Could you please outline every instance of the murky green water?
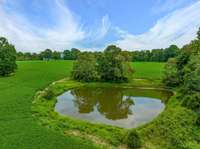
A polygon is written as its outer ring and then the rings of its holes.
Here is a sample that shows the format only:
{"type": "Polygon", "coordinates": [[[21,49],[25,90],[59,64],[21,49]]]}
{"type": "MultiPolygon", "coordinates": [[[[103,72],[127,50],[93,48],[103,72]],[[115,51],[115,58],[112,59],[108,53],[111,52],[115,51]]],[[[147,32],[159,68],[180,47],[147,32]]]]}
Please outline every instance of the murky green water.
{"type": "Polygon", "coordinates": [[[155,117],[165,109],[165,105],[162,101],[167,101],[172,94],[173,93],[161,90],[139,89],[134,88],[102,87],[84,87],[80,88],[76,88],[66,92],[57,98],[57,102],[54,110],[63,115],[67,115],[75,118],[89,121],[95,123],[102,123],[121,127],[128,128],[137,127],[137,126],[148,122],[155,118],[155,117]]]}

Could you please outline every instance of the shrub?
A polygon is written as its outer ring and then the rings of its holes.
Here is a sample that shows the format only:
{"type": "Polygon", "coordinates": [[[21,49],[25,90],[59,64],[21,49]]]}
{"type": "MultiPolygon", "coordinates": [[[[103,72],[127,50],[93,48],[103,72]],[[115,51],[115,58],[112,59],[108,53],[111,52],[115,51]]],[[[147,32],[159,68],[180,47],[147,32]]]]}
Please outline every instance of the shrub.
{"type": "Polygon", "coordinates": [[[200,111],[200,93],[196,93],[194,94],[185,96],[183,99],[182,105],[194,111],[200,111]]]}
{"type": "Polygon", "coordinates": [[[196,120],[196,125],[200,127],[200,116],[199,114],[196,120]]]}
{"type": "Polygon", "coordinates": [[[45,92],[44,98],[48,100],[52,99],[54,96],[54,92],[52,91],[53,90],[48,88],[45,92]]]}
{"type": "Polygon", "coordinates": [[[126,143],[129,148],[132,149],[137,149],[141,147],[141,140],[139,136],[139,135],[136,130],[131,130],[128,134],[126,139],[126,143]]]}

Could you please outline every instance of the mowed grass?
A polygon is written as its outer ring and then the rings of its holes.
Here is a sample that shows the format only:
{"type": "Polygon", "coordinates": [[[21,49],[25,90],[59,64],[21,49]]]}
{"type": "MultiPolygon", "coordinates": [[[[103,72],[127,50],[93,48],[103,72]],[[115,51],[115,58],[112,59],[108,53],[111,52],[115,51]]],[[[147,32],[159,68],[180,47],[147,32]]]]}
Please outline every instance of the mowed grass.
{"type": "MultiPolygon", "coordinates": [[[[47,62],[41,61],[31,61],[27,62],[18,62],[18,69],[15,75],[8,77],[0,78],[0,149],[38,149],[65,149],[63,148],[72,149],[86,149],[97,148],[91,142],[77,138],[73,137],[65,136],[60,133],[46,128],[38,124],[37,120],[32,117],[31,110],[32,101],[36,91],[40,90],[47,86],[50,83],[61,78],[68,77],[72,68],[73,62],[71,61],[51,61],[47,62]]],[[[160,78],[162,75],[163,64],[159,63],[144,63],[133,63],[134,68],[136,72],[134,77],[141,78],[160,78]]]]}
{"type": "Polygon", "coordinates": [[[133,63],[132,64],[132,65],[135,71],[134,76],[134,78],[138,78],[151,79],[161,79],[163,76],[163,74],[165,63],[151,62],[135,62],[133,63]]]}
{"type": "Polygon", "coordinates": [[[61,61],[41,62],[18,62],[18,70],[15,75],[10,77],[4,78],[0,78],[0,149],[65,149],[91,149],[96,148],[93,144],[87,141],[84,141],[78,138],[70,137],[66,137],[60,133],[54,131],[50,129],[47,129],[40,125],[38,123],[32,116],[31,111],[31,106],[34,94],[37,90],[45,87],[51,82],[62,78],[68,76],[70,71],[72,67],[72,61],[61,61]]]}

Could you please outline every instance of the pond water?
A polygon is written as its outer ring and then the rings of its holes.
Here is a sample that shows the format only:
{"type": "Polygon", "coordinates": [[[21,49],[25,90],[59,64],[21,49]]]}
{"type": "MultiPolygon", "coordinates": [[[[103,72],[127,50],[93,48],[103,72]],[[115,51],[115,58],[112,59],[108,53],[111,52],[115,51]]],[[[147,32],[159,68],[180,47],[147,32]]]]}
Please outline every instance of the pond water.
{"type": "Polygon", "coordinates": [[[75,118],[89,121],[93,123],[102,123],[116,126],[126,128],[132,128],[148,122],[155,118],[160,113],[164,110],[165,106],[164,102],[168,100],[173,93],[162,90],[142,89],[133,88],[107,87],[79,87],[81,88],[76,88],[68,91],[58,97],[57,98],[57,102],[55,107],[55,111],[56,111],[62,115],[67,115],[75,118]]]}

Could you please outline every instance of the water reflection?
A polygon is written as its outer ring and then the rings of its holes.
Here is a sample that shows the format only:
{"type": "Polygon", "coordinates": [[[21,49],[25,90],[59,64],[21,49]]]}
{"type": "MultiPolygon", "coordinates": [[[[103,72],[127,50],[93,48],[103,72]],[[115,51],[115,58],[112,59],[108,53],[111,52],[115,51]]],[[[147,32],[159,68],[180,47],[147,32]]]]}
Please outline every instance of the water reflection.
{"type": "Polygon", "coordinates": [[[161,101],[156,99],[161,99],[166,101],[171,95],[171,93],[162,91],[154,90],[145,90],[129,88],[120,88],[114,87],[116,88],[102,87],[97,88],[91,87],[82,87],[69,91],[58,97],[58,101],[56,105],[55,110],[61,114],[68,115],[78,118],[88,120],[94,122],[99,122],[128,128],[135,127],[140,124],[147,122],[155,117],[164,109],[164,105],[161,101]]]}

